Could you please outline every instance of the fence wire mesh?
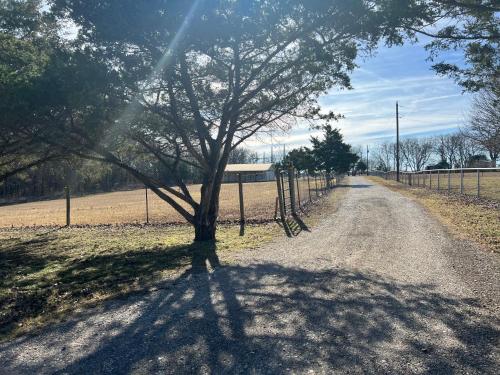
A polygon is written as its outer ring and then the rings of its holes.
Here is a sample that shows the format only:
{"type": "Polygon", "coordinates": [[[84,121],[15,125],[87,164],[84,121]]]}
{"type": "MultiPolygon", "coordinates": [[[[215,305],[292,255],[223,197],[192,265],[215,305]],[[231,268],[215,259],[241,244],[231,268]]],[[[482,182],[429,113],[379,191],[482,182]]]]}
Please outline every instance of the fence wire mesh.
{"type": "MultiPolygon", "coordinates": [[[[483,198],[500,201],[500,168],[460,168],[458,169],[440,169],[415,172],[400,172],[400,182],[404,184],[439,191],[456,193],[483,198]]],[[[386,179],[397,180],[397,173],[393,171],[388,172],[372,171],[369,173],[386,179]]]]}

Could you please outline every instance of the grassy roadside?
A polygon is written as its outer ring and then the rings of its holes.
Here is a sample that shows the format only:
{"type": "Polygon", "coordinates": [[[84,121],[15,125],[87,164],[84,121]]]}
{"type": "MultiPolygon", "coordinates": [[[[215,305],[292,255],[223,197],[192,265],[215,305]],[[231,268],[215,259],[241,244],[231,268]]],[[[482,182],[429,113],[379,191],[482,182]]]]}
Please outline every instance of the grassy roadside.
{"type": "MultiPolygon", "coordinates": [[[[60,321],[72,313],[80,311],[108,300],[152,287],[160,282],[175,279],[191,267],[192,255],[203,250],[206,246],[214,247],[222,264],[232,263],[232,254],[238,251],[249,251],[284,236],[283,230],[275,223],[247,226],[243,237],[239,237],[239,225],[220,225],[218,231],[218,240],[215,244],[207,245],[192,242],[193,232],[189,226],[124,226],[47,229],[0,229],[0,340],[7,340],[21,334],[31,332],[52,322],[60,321]]],[[[312,229],[330,211],[343,194],[341,188],[312,206],[310,211],[304,218],[304,223],[312,229]]]]}
{"type": "Polygon", "coordinates": [[[421,188],[411,187],[399,183],[395,181],[387,180],[377,177],[369,177],[370,180],[387,187],[392,190],[414,199],[424,206],[456,235],[460,238],[473,240],[489,251],[500,253],[500,210],[496,207],[459,196],[455,195],[448,195],[421,188]]]}

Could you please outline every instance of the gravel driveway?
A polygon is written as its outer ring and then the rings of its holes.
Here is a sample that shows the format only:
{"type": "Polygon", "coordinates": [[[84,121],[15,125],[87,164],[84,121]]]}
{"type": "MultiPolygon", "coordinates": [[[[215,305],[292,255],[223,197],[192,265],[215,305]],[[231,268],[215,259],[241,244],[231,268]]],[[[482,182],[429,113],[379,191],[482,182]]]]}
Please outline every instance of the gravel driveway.
{"type": "Polygon", "coordinates": [[[499,335],[500,269],[498,257],[463,241],[455,241],[441,225],[413,201],[361,177],[347,179],[347,193],[336,211],[326,216],[318,227],[295,238],[280,241],[258,250],[239,254],[231,265],[218,268],[213,272],[202,272],[198,263],[195,271],[163,289],[106,305],[72,321],[52,327],[35,337],[25,337],[0,345],[0,373],[52,374],[197,373],[248,373],[252,374],[327,373],[484,373],[498,374],[500,370],[499,335]]]}

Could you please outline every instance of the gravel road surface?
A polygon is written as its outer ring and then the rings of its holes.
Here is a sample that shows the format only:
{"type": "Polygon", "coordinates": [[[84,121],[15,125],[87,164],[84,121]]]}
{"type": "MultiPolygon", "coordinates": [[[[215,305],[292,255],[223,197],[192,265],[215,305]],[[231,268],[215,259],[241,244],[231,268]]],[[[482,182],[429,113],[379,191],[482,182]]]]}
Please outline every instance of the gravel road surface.
{"type": "MultiPolygon", "coordinates": [[[[206,273],[200,259],[193,259],[194,271],[167,287],[90,310],[78,318],[52,327],[35,336],[28,336],[0,345],[0,374],[52,374],[247,373],[251,374],[330,373],[440,373],[499,374],[500,370],[499,336],[500,330],[500,265],[498,257],[464,241],[457,241],[419,205],[408,198],[359,177],[346,179],[347,191],[337,210],[327,215],[317,227],[291,239],[281,240],[257,250],[239,253],[231,264],[206,273]]],[[[217,264],[214,256],[208,259],[210,264],[217,264]]]]}

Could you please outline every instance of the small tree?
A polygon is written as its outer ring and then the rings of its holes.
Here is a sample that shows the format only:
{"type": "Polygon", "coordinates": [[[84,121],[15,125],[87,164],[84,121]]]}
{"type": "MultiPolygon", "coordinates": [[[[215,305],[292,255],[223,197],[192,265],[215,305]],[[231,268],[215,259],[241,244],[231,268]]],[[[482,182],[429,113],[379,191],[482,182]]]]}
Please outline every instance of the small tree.
{"type": "Polygon", "coordinates": [[[367,167],[366,163],[362,160],[359,160],[356,165],[356,171],[361,173],[365,173],[367,171],[367,167]]]}
{"type": "Polygon", "coordinates": [[[300,171],[307,171],[311,173],[318,169],[316,163],[316,161],[312,152],[308,147],[300,147],[300,148],[292,150],[288,153],[283,161],[284,166],[289,165],[287,164],[292,163],[295,168],[300,171]]]}
{"type": "Polygon", "coordinates": [[[341,174],[346,173],[352,168],[359,159],[357,155],[351,151],[351,146],[343,142],[343,137],[338,129],[334,129],[329,124],[322,127],[324,133],[323,140],[316,137],[310,138],[313,145],[313,154],[319,170],[323,170],[327,173],[333,173],[333,172],[341,174]]]}

